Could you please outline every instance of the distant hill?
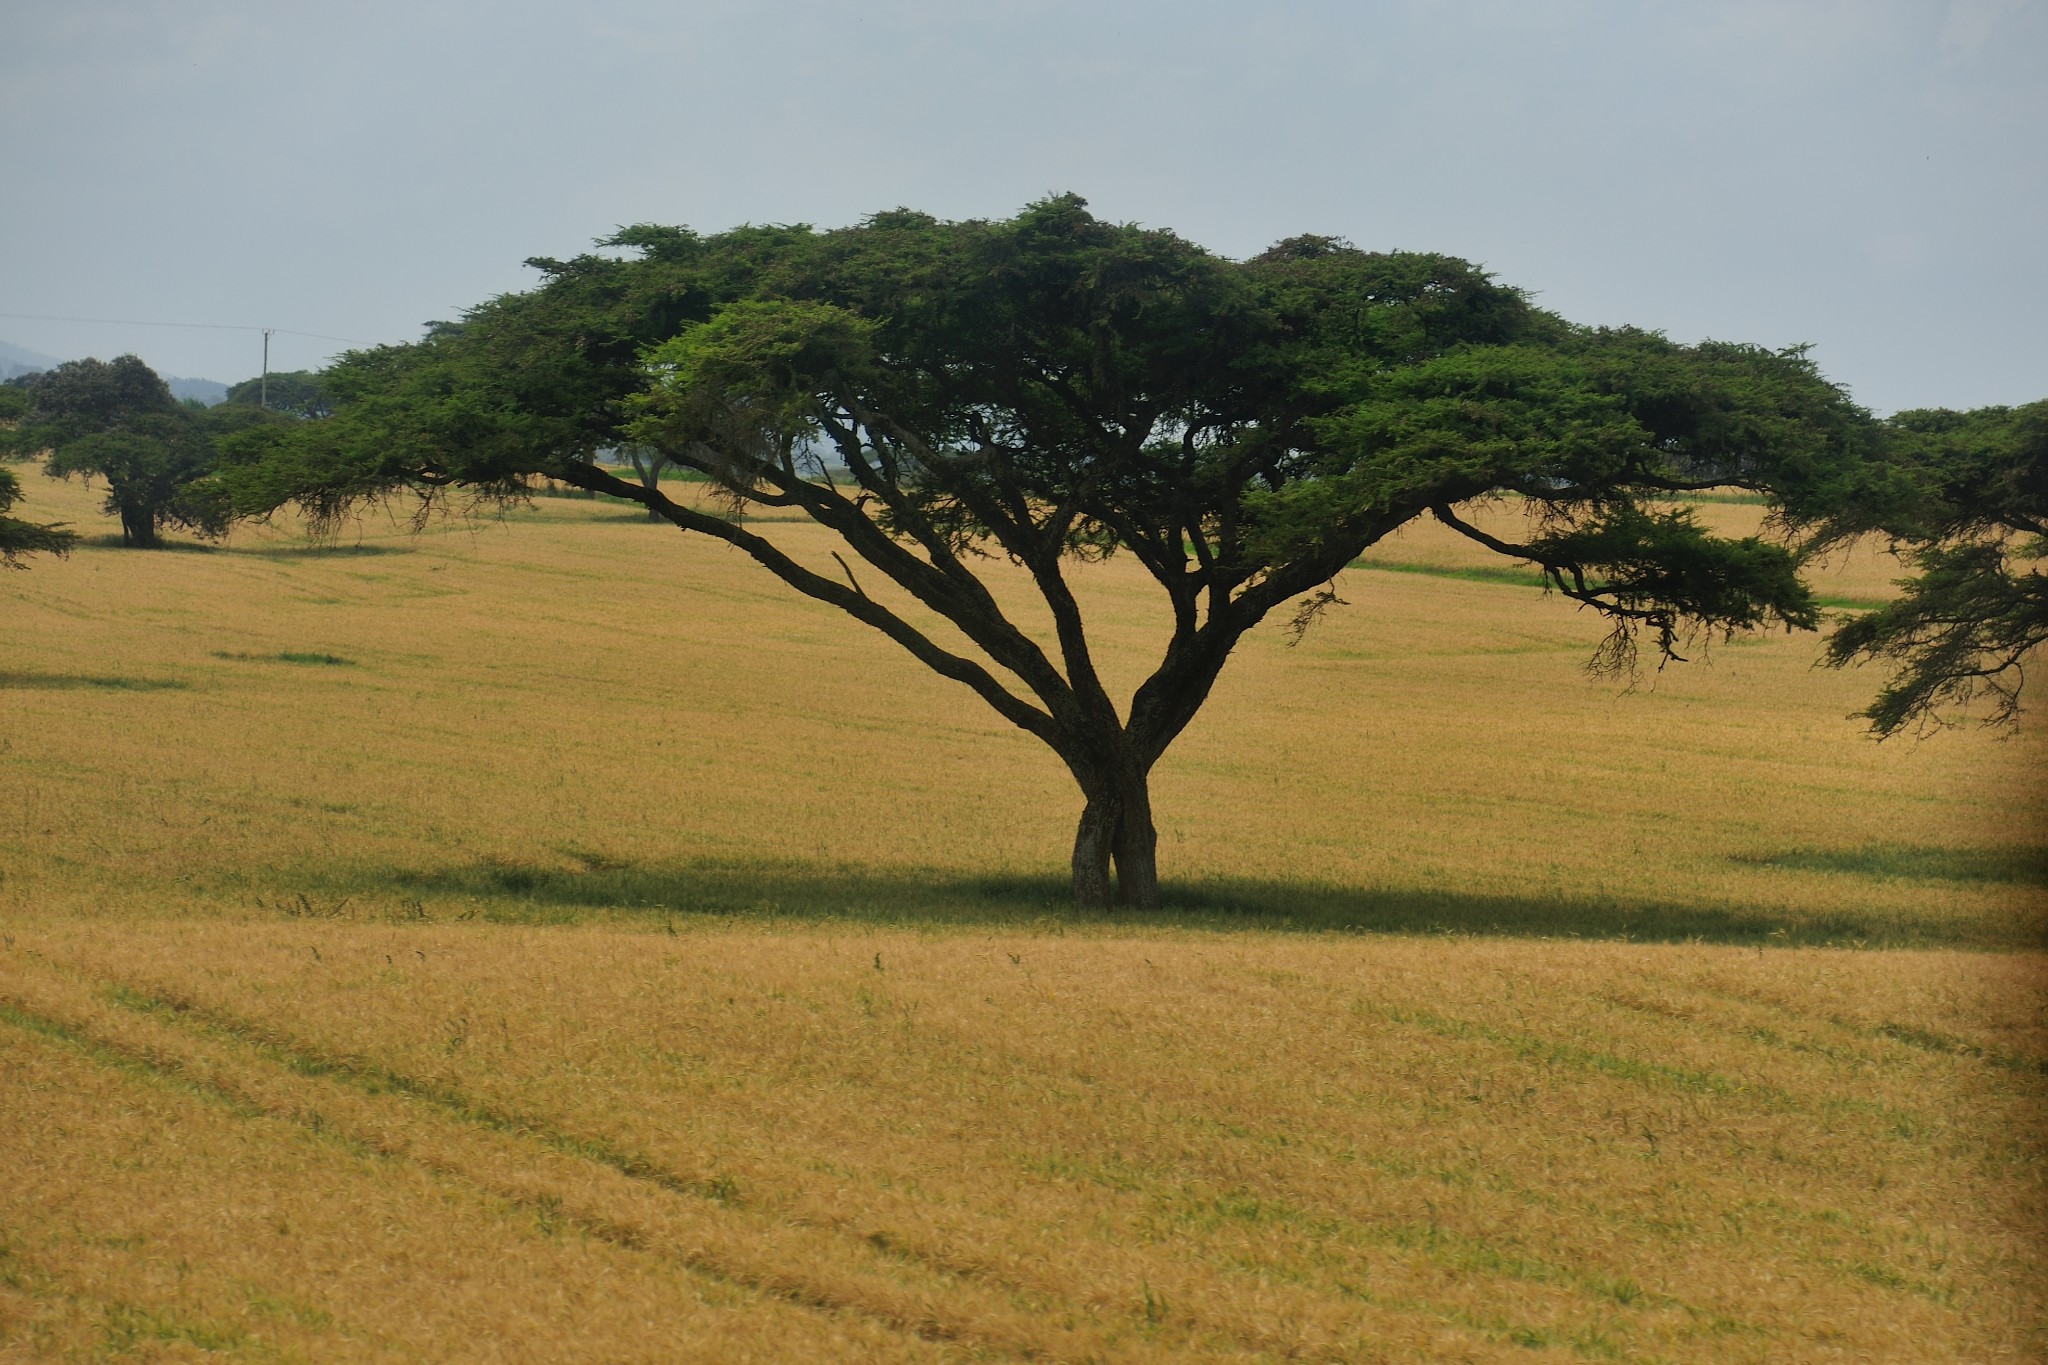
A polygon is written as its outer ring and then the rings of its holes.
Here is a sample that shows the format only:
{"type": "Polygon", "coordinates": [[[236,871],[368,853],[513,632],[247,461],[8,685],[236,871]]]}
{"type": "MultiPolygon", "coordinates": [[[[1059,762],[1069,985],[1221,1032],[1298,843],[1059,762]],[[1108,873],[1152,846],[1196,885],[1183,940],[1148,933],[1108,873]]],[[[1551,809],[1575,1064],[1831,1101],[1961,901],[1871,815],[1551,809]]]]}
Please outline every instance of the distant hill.
{"type": "Polygon", "coordinates": [[[59,359],[0,341],[0,381],[52,368],[61,363],[59,359]]]}
{"type": "Polygon", "coordinates": [[[180,400],[196,399],[210,406],[225,401],[229,386],[213,380],[162,375],[163,380],[174,396],[180,400]]]}
{"type": "MultiPolygon", "coordinates": [[[[62,363],[60,359],[0,341],[0,382],[53,368],[62,363]]],[[[164,382],[175,397],[181,400],[193,398],[212,406],[225,401],[229,385],[208,379],[163,375],[164,382]]]]}

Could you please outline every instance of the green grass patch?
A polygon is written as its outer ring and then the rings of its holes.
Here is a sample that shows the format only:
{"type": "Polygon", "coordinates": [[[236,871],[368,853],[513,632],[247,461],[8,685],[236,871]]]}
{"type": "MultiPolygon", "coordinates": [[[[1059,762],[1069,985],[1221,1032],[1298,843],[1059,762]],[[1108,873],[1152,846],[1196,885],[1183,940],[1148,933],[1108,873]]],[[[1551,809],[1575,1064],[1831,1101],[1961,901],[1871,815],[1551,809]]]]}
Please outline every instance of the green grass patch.
{"type": "Polygon", "coordinates": [[[2003,1069],[2048,1076],[2048,1058],[2032,1057],[1983,1046],[1941,1031],[1887,1021],[1875,1030],[1878,1035],[1926,1052],[1972,1058],[2003,1069]]]}
{"type": "Polygon", "coordinates": [[[228,651],[214,651],[214,657],[226,660],[242,662],[278,662],[298,665],[350,667],[356,665],[354,660],[330,653],[287,651],[270,654],[228,651]]]}
{"type": "Polygon", "coordinates": [[[104,1351],[116,1355],[154,1353],[154,1346],[189,1347],[203,1354],[235,1352],[246,1343],[246,1335],[235,1326],[186,1316],[174,1310],[114,1302],[106,1306],[102,1327],[104,1351]]]}
{"type": "Polygon", "coordinates": [[[1353,560],[1349,567],[1357,569],[1428,576],[1541,589],[1546,586],[1546,581],[1539,572],[1525,564],[1461,567],[1371,559],[1353,560]]]}
{"type": "MultiPolygon", "coordinates": [[[[1540,572],[1525,564],[1513,563],[1499,565],[1453,566],[1361,558],[1347,566],[1354,569],[1418,575],[1545,590],[1549,585],[1540,572]]],[[[1887,604],[1883,599],[1845,596],[1817,596],[1813,600],[1822,608],[1852,611],[1874,610],[1887,604]]]]}
{"type": "Polygon", "coordinates": [[[188,688],[189,684],[180,680],[160,678],[144,678],[110,675],[66,674],[0,671],[0,689],[45,690],[97,689],[121,691],[146,691],[181,690],[188,688]]]}
{"type": "Polygon", "coordinates": [[[1770,500],[1761,494],[1739,490],[1731,491],[1710,490],[1672,494],[1671,501],[1681,504],[1693,503],[1756,506],[1770,506],[1770,500]]]}
{"type": "Polygon", "coordinates": [[[235,554],[278,559],[371,557],[415,554],[417,546],[408,542],[343,542],[333,539],[309,539],[290,543],[266,543],[229,546],[230,552],[235,554]]]}

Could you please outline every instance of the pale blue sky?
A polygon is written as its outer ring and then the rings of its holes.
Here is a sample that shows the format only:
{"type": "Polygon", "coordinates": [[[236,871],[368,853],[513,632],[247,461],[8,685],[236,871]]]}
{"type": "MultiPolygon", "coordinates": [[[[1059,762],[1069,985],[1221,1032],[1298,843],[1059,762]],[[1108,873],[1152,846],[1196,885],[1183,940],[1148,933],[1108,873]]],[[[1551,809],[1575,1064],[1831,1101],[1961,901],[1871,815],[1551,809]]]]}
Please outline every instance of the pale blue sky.
{"type": "MultiPolygon", "coordinates": [[[[523,257],[572,254],[621,223],[845,222],[902,203],[952,217],[1004,215],[1048,191],[1078,190],[1105,216],[1165,226],[1232,256],[1300,231],[1339,234],[1367,247],[1442,250],[1477,260],[1570,318],[1780,345],[1811,341],[1822,368],[1879,411],[2048,398],[2048,0],[1353,3],[1068,3],[1064,0],[550,4],[470,0],[335,4],[5,0],[0,23],[0,313],[272,326],[365,341],[413,340],[423,323],[529,281],[523,257]]],[[[135,350],[164,371],[234,381],[257,369],[254,334],[0,319],[0,339],[61,357],[135,350]]],[[[317,365],[336,343],[279,335],[274,367],[317,365]]]]}

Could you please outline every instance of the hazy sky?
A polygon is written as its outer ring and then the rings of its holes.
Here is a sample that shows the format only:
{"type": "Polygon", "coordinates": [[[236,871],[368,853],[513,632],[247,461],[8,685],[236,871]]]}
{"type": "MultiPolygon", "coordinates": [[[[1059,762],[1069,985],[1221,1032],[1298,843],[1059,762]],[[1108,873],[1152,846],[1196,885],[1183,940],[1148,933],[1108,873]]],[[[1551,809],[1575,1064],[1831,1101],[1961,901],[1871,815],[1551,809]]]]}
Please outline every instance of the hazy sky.
{"type": "MultiPolygon", "coordinates": [[[[1047,192],[1077,190],[1104,216],[1163,226],[1232,256],[1302,231],[1342,235],[1365,247],[1443,250],[1480,262],[1572,319],[1780,345],[1811,341],[1822,368],[1878,411],[2048,398],[2048,0],[1363,3],[872,0],[862,3],[407,0],[404,4],[108,0],[0,0],[0,314],[270,326],[364,342],[416,339],[422,324],[531,281],[524,257],[572,254],[622,223],[846,222],[900,203],[950,217],[1003,216],[1047,192]]],[[[0,319],[0,339],[61,357],[135,350],[164,372],[234,381],[259,367],[254,333],[0,319]]],[[[279,334],[272,367],[317,366],[339,343],[279,334]]]]}

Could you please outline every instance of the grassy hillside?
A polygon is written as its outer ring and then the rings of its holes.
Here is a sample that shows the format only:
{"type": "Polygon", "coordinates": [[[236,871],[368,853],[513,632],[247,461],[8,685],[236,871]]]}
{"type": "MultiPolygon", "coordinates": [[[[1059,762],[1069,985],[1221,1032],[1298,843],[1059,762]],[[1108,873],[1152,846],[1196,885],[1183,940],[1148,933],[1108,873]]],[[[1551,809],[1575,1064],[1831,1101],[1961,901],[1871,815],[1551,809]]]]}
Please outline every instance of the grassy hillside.
{"type": "MultiPolygon", "coordinates": [[[[1849,718],[1876,680],[1815,670],[1812,636],[1724,643],[1626,687],[1583,674],[1599,625],[1453,538],[1420,530],[1378,549],[1338,585],[1348,602],[1293,649],[1276,627],[1249,641],[1155,786],[1170,909],[1155,917],[1078,915],[1060,899],[1076,798],[1052,756],[858,626],[786,592],[734,552],[684,539],[613,504],[546,498],[498,523],[368,524],[324,548],[279,529],[152,555],[93,545],[0,585],[0,1358],[497,1359],[2020,1359],[2041,1352],[2048,1032],[2038,994],[2048,902],[2041,733],[1872,745],[1849,718]]],[[[1112,675],[1133,683],[1156,652],[1160,615],[1132,568],[1114,560],[1082,574],[1112,675]]],[[[1881,599],[1896,568],[1865,551],[1828,570],[1820,590],[1847,605],[1881,599]]],[[[100,530],[86,490],[33,479],[31,510],[100,530]]],[[[793,551],[831,564],[812,527],[774,524],[793,551]]],[[[1708,503],[1699,514],[1738,530],[1760,509],[1708,503]]]]}

